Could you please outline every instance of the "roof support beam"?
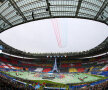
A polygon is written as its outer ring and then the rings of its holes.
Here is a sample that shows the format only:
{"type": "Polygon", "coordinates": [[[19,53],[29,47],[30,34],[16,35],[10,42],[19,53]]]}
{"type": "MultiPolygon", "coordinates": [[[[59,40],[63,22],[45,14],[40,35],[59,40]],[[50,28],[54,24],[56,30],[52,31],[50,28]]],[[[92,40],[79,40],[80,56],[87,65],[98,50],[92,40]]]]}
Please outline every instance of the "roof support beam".
{"type": "Polygon", "coordinates": [[[108,3],[108,0],[105,0],[102,5],[99,11],[95,17],[94,18],[96,21],[98,18],[104,10],[106,7],[108,3]]]}
{"type": "Polygon", "coordinates": [[[47,11],[49,11],[50,18],[52,15],[51,16],[50,4],[48,0],[46,0],[47,6],[46,12],[47,11]]]}
{"type": "Polygon", "coordinates": [[[13,25],[5,18],[5,17],[0,14],[0,18],[6,23],[11,26],[13,25]]]}
{"type": "MultiPolygon", "coordinates": [[[[106,23],[108,20],[108,16],[105,20],[106,23]]],[[[108,1],[107,4],[108,6],[108,1]]]]}
{"type": "Polygon", "coordinates": [[[4,29],[0,27],[0,33],[4,31],[4,29]]]}
{"type": "Polygon", "coordinates": [[[32,12],[32,16],[33,20],[35,19],[34,16],[34,12],[32,12]]]}
{"type": "Polygon", "coordinates": [[[19,14],[20,15],[21,15],[24,21],[27,22],[27,21],[26,17],[25,17],[20,9],[14,0],[9,0],[9,1],[14,8],[19,14]]]}
{"type": "Polygon", "coordinates": [[[81,6],[82,0],[79,0],[76,12],[75,17],[77,17],[81,6]]]}
{"type": "Polygon", "coordinates": [[[105,20],[106,23],[108,20],[108,16],[105,20]]]}

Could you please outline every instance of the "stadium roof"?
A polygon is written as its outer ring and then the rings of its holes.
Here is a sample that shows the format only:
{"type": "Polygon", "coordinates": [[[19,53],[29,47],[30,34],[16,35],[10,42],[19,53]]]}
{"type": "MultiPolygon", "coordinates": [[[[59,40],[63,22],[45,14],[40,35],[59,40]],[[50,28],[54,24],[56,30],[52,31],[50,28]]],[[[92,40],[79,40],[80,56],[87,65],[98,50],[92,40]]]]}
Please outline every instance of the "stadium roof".
{"type": "Polygon", "coordinates": [[[94,20],[102,22],[108,25],[108,0],[1,0],[0,7],[0,32],[1,32],[7,29],[20,24],[35,20],[38,20],[48,18],[68,17],[69,18],[82,18],[94,20]]]}
{"type": "MultiPolygon", "coordinates": [[[[104,23],[108,25],[108,0],[1,0],[0,3],[0,32],[2,32],[17,25],[18,25],[32,21],[40,20],[40,19],[57,18],[80,18],[93,20],[98,21],[104,23]]],[[[96,47],[98,47],[104,45],[105,47],[101,47],[99,50],[101,50],[101,52],[106,51],[106,44],[104,43],[108,43],[106,41],[108,41],[108,40],[106,40],[100,45],[96,47]]],[[[91,55],[92,55],[96,54],[98,50],[97,51],[97,48],[95,53],[93,53],[94,51],[92,49],[91,52],[88,54],[92,53],[91,55]]],[[[83,52],[86,53],[87,55],[87,52],[83,52]]],[[[85,54],[84,55],[85,57],[85,54]]]]}

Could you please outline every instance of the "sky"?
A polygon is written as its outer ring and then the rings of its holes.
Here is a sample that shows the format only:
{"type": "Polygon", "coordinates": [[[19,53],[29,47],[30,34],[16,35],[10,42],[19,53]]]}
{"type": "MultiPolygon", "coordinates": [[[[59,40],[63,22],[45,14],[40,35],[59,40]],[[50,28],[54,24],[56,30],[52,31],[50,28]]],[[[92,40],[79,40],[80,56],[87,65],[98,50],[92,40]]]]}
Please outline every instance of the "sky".
{"type": "Polygon", "coordinates": [[[56,53],[73,52],[77,52],[89,50],[95,47],[101,43],[107,38],[108,34],[108,26],[102,23],[90,20],[81,19],[73,18],[58,18],[54,19],[47,19],[35,21],[20,25],[14,27],[1,33],[0,34],[0,39],[6,43],[7,44],[17,49],[28,52],[35,53],[56,53]]]}

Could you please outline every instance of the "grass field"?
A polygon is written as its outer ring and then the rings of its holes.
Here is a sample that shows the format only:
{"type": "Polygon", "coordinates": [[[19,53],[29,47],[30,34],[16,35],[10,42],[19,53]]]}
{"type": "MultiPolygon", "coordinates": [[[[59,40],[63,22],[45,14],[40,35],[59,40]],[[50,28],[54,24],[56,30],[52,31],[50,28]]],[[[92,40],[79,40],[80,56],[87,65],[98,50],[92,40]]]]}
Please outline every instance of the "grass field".
{"type": "Polygon", "coordinates": [[[52,82],[64,84],[68,84],[71,83],[71,84],[80,83],[91,82],[96,81],[102,79],[102,77],[101,76],[97,76],[83,73],[81,73],[75,74],[77,73],[69,74],[55,74],[41,73],[26,72],[12,72],[14,71],[10,72],[6,72],[9,74],[12,76],[13,76],[25,79],[30,80],[37,80],[35,81],[40,80],[42,81],[43,80],[51,81],[52,82]],[[43,76],[53,76],[56,78],[52,79],[42,79],[43,76]],[[15,74],[17,73],[18,75],[15,74]],[[81,80],[82,79],[84,80],[81,80]]]}

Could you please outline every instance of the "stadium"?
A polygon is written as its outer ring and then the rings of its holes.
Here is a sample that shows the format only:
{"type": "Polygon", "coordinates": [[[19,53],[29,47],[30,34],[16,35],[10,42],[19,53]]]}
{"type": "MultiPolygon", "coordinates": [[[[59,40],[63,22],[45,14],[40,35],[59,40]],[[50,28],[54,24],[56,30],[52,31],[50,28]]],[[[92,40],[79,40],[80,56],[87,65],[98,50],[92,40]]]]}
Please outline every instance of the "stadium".
{"type": "Polygon", "coordinates": [[[0,90],[108,90],[108,33],[108,0],[0,0],[0,90]],[[33,42],[29,42],[30,34],[31,34],[33,42]],[[81,36],[81,32],[85,32],[87,32],[81,36]],[[10,32],[13,32],[9,35],[13,38],[8,37],[10,32]],[[83,42],[86,38],[88,41],[83,42]],[[29,33],[25,36],[27,31],[29,33]],[[75,30],[79,28],[79,31],[75,30]],[[98,40],[94,40],[95,37],[98,40]],[[90,36],[90,31],[92,32],[90,36]],[[87,23],[91,23],[91,25],[87,23]],[[87,33],[88,31],[88,35],[86,35],[87,33]],[[93,45],[95,46],[90,46],[93,45]]]}

